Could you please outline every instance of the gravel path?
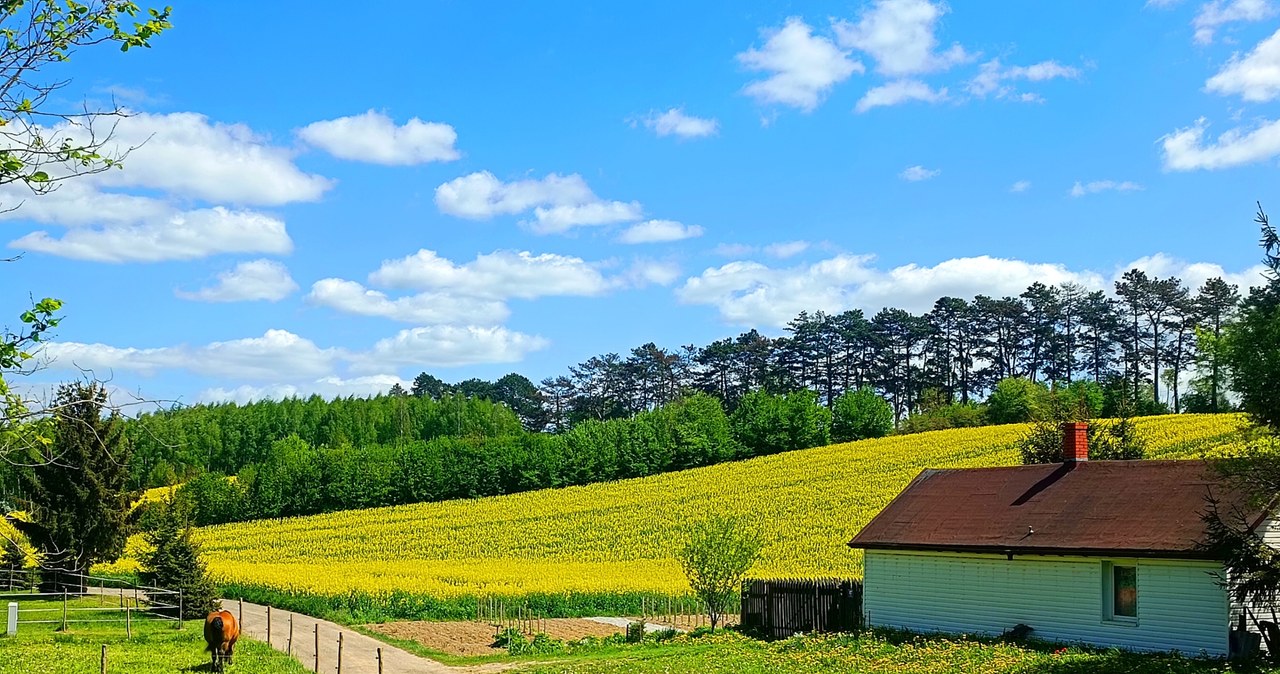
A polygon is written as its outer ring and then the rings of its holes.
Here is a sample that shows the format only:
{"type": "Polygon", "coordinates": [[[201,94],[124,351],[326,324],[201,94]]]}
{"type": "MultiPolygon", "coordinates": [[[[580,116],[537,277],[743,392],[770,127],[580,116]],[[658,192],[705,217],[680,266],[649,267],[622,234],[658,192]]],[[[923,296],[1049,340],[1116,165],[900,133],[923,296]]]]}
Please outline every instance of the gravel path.
{"type": "Polygon", "coordinates": [[[337,673],[339,634],[342,640],[341,673],[346,674],[451,674],[495,672],[511,668],[505,664],[470,667],[451,667],[410,653],[331,622],[274,608],[270,609],[270,635],[268,639],[268,607],[254,603],[224,600],[223,607],[239,617],[242,631],[246,637],[269,643],[279,651],[288,652],[310,669],[321,672],[337,673]],[[382,668],[379,670],[378,649],[381,649],[382,668]],[[319,646],[318,670],[316,654],[317,634],[319,646]],[[291,618],[293,639],[289,641],[291,618]]]}

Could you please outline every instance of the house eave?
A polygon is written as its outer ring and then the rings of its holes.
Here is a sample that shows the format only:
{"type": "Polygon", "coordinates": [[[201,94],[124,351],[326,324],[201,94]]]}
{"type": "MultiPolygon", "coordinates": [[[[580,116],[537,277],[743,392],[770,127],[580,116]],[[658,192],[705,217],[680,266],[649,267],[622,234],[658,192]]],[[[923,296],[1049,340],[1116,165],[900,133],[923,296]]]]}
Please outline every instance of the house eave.
{"type": "Polygon", "coordinates": [[[1078,548],[1045,546],[955,545],[942,546],[934,544],[926,545],[919,545],[907,543],[860,543],[852,541],[848,544],[851,548],[869,550],[968,553],[974,554],[1059,556],[1080,557],[1108,557],[1174,559],[1197,561],[1221,561],[1208,554],[1194,550],[1178,550],[1103,548],[1078,548]]]}

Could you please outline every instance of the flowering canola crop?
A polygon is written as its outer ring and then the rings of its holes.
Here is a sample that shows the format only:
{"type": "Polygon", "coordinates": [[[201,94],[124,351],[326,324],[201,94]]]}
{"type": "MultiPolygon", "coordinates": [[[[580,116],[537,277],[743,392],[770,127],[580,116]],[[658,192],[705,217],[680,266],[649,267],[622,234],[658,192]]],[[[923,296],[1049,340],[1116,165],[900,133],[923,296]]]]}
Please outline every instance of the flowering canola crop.
{"type": "MultiPolygon", "coordinates": [[[[395,590],[438,597],[501,596],[564,592],[684,594],[688,586],[673,554],[683,542],[687,525],[716,512],[736,513],[751,521],[766,541],[761,557],[749,575],[760,577],[859,577],[862,569],[862,553],[848,548],[845,543],[923,469],[1017,465],[1016,441],[1027,427],[1009,425],[942,431],[847,443],[637,479],[495,497],[349,511],[281,520],[264,520],[204,528],[197,533],[213,574],[224,580],[314,594],[383,593],[395,590]]],[[[1239,442],[1243,418],[1236,415],[1179,415],[1138,419],[1139,432],[1148,440],[1148,458],[1194,458],[1239,442]]]]}

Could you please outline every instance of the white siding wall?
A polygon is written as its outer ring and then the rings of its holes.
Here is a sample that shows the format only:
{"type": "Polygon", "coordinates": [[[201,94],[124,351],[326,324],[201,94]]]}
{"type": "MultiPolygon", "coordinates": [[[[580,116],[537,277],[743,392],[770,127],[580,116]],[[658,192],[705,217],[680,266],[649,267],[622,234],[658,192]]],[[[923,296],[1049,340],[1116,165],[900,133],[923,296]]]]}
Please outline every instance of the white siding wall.
{"type": "Polygon", "coordinates": [[[1136,625],[1104,621],[1103,558],[1026,556],[1016,555],[1012,561],[1001,555],[914,553],[868,550],[865,557],[864,609],[871,625],[922,631],[998,635],[1021,622],[1034,628],[1033,638],[1159,651],[1176,650],[1191,654],[1225,655],[1228,647],[1229,607],[1225,591],[1215,584],[1214,572],[1221,572],[1221,566],[1206,562],[1171,560],[1113,560],[1138,566],[1138,617],[1136,625]]]}
{"type": "MultiPolygon", "coordinates": [[[[1247,630],[1257,633],[1259,631],[1255,620],[1270,620],[1274,622],[1280,622],[1280,607],[1254,602],[1249,605],[1250,613],[1249,617],[1246,621],[1247,630]]],[[[1257,530],[1265,543],[1274,548],[1280,549],[1280,523],[1274,518],[1268,518],[1261,523],[1257,530]]],[[[1236,625],[1243,605],[1233,602],[1231,608],[1231,616],[1232,626],[1236,625]]],[[[1262,646],[1265,650],[1265,641],[1262,646]]]]}

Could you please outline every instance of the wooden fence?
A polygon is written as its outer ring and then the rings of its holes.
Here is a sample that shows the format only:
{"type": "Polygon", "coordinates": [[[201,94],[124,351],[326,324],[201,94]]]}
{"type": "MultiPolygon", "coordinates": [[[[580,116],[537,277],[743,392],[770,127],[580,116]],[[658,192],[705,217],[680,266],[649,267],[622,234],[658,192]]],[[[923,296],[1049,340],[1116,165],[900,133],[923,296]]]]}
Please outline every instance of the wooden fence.
{"type": "Polygon", "coordinates": [[[862,582],[854,580],[819,579],[815,580],[752,580],[744,583],[742,595],[741,626],[766,638],[785,638],[798,633],[831,632],[847,632],[859,630],[862,625],[862,582]]]}

